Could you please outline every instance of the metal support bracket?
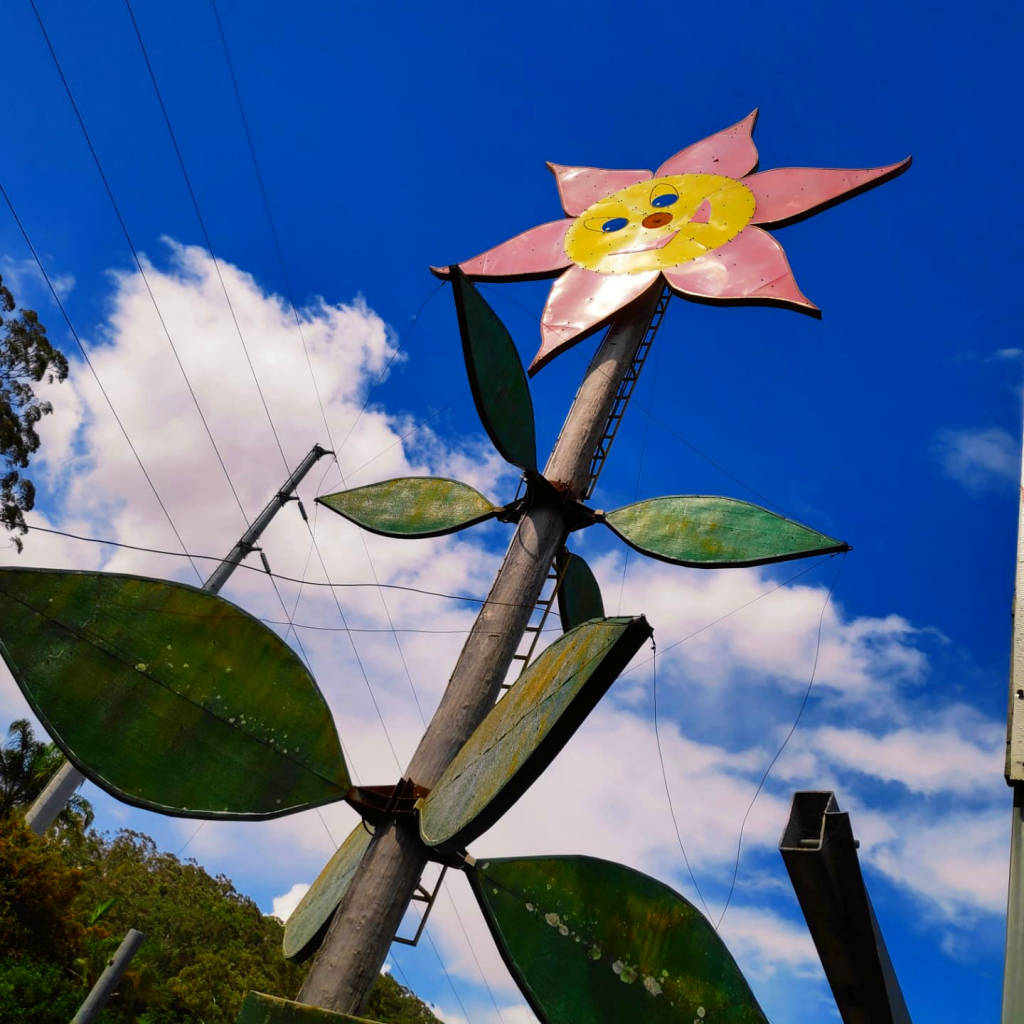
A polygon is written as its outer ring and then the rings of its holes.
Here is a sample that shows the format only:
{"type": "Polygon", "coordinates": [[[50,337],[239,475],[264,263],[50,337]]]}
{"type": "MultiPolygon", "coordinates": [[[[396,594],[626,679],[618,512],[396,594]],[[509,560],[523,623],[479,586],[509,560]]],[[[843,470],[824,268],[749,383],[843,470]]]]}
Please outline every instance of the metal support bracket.
{"type": "Polygon", "coordinates": [[[448,864],[443,864],[432,892],[427,892],[421,884],[417,884],[416,889],[411,898],[413,902],[420,902],[425,904],[425,908],[418,925],[415,935],[411,938],[403,937],[396,934],[393,941],[410,946],[416,946],[423,932],[448,868],[448,864]]]}

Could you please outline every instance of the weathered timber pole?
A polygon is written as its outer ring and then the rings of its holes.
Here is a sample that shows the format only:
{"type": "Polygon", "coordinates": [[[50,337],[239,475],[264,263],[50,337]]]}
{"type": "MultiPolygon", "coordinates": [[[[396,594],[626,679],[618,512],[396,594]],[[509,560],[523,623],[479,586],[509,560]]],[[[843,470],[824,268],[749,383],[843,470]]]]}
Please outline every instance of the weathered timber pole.
{"type": "MultiPolygon", "coordinates": [[[[217,566],[201,588],[209,593],[218,594],[236,568],[256,547],[256,542],[279,510],[292,499],[295,489],[316,462],[324,455],[333,454],[316,443],[223,560],[217,566]]],[[[77,788],[85,780],[85,775],[69,761],[65,761],[25,814],[26,825],[37,835],[43,835],[53,823],[77,788]]]]}
{"type": "MultiPolygon", "coordinates": [[[[438,707],[405,773],[412,783],[430,788],[492,707],[542,588],[553,558],[564,542],[568,526],[561,509],[542,503],[528,510],[520,521],[486,601],[478,615],[438,707]]],[[[380,825],[338,909],[298,996],[300,1002],[343,1013],[357,1014],[368,997],[429,856],[419,837],[393,821],[380,825]]],[[[545,468],[544,476],[576,499],[583,495],[589,479],[592,458],[605,429],[619,387],[654,316],[662,289],[655,287],[617,315],[590,364],[545,468]]]]}

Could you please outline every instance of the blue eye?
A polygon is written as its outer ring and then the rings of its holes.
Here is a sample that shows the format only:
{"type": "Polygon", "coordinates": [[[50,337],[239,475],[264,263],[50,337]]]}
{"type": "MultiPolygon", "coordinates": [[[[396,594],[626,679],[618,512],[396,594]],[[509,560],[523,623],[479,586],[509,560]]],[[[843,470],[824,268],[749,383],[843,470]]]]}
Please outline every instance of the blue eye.
{"type": "Polygon", "coordinates": [[[651,205],[655,207],[667,207],[672,205],[678,201],[678,195],[672,192],[666,192],[656,196],[651,199],[651,205]]]}
{"type": "Polygon", "coordinates": [[[613,232],[623,229],[628,223],[627,218],[621,217],[607,219],[602,225],[600,229],[604,232],[613,232]]]}

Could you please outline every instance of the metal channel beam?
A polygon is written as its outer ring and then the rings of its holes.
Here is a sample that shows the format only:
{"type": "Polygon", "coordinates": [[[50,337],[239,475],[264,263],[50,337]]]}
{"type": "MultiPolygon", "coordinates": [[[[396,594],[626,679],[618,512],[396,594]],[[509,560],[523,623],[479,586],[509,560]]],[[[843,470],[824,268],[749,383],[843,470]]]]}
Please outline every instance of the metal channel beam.
{"type": "Polygon", "coordinates": [[[788,822],[779,847],[833,993],[844,1024],[912,1024],[865,886],[858,861],[857,847],[848,813],[840,811],[833,792],[795,792],[788,822]]]}

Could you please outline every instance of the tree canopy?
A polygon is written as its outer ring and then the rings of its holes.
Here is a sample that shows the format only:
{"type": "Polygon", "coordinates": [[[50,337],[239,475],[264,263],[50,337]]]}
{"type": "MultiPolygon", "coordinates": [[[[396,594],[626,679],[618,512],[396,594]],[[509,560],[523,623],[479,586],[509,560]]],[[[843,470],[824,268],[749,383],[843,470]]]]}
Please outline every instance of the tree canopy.
{"type": "Polygon", "coordinates": [[[0,525],[13,533],[13,541],[18,550],[23,548],[19,535],[28,531],[23,514],[34,507],[35,489],[33,482],[23,473],[41,442],[35,427],[42,417],[52,412],[52,404],[38,398],[33,387],[45,378],[49,382],[65,380],[69,365],[64,355],[51,344],[36,312],[28,309],[20,309],[12,316],[16,308],[14,297],[0,275],[0,525]]]}
{"type": "MultiPolygon", "coordinates": [[[[151,837],[125,829],[113,837],[66,827],[47,840],[35,836],[13,815],[0,820],[0,1024],[67,1024],[130,927],[138,928],[146,937],[117,990],[100,1017],[99,1024],[234,1024],[246,992],[252,989],[294,999],[306,968],[286,961],[281,953],[282,923],[265,915],[224,876],[212,877],[197,864],[158,850],[151,837]]],[[[442,1024],[425,1004],[387,975],[382,975],[363,1016],[383,1024],[442,1024]]]]}
{"type": "MultiPolygon", "coordinates": [[[[16,810],[28,808],[64,763],[64,756],[55,743],[37,740],[30,723],[26,718],[13,721],[8,729],[8,739],[0,748],[0,820],[10,815],[16,810]]],[[[65,826],[78,825],[88,828],[94,818],[91,804],[77,792],[70,798],[57,820],[65,826]]]]}

